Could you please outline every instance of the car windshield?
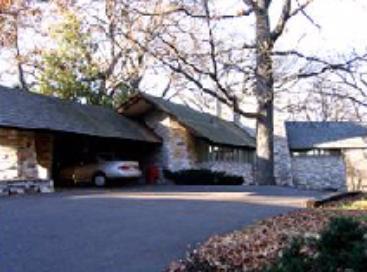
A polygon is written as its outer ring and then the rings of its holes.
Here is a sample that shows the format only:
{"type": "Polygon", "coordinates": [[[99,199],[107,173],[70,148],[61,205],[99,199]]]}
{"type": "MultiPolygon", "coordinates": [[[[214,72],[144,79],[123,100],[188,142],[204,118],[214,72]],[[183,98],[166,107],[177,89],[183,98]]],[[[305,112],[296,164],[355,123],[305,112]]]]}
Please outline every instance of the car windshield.
{"type": "Polygon", "coordinates": [[[114,154],[101,154],[97,155],[97,160],[102,161],[116,161],[123,160],[123,158],[114,154]]]}

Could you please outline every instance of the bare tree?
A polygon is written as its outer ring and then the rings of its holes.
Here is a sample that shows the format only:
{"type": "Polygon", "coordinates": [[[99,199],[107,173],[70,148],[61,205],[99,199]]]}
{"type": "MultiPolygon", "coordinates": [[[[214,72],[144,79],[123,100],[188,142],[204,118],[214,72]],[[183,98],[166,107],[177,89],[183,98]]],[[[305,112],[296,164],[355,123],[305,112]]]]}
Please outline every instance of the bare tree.
{"type": "MultiPolygon", "coordinates": [[[[338,60],[330,61],[324,59],[320,56],[309,56],[296,50],[280,51],[276,46],[277,41],[282,38],[289,23],[294,17],[303,16],[315,27],[319,27],[312,17],[307,13],[308,6],[312,4],[313,0],[285,0],[281,1],[263,0],[246,0],[238,1],[238,9],[225,14],[220,7],[215,6],[221,1],[196,0],[198,1],[166,1],[166,5],[163,9],[153,11],[140,6],[130,6],[128,12],[148,17],[163,17],[169,20],[170,25],[166,28],[167,32],[155,36],[155,42],[161,45],[159,52],[148,48],[135,38],[129,39],[146,51],[184,80],[188,89],[195,88],[225,103],[244,116],[257,119],[257,155],[255,171],[255,177],[258,184],[274,184],[273,163],[273,125],[274,95],[276,89],[285,89],[291,84],[337,71],[349,74],[353,72],[352,66],[366,56],[355,56],[343,61],[338,60]],[[250,112],[237,106],[237,98],[240,94],[255,95],[258,107],[256,112],[250,112]],[[296,59],[304,64],[298,66],[294,65],[286,74],[278,72],[274,65],[283,59],[296,59]],[[225,24],[229,30],[229,25],[242,30],[242,36],[234,32],[229,35],[223,32],[225,24]],[[281,12],[274,22],[270,15],[271,11],[279,3],[281,12]]],[[[141,0],[137,2],[148,2],[141,0]]]]}
{"type": "Polygon", "coordinates": [[[0,7],[0,47],[10,50],[14,52],[14,58],[16,62],[18,84],[24,91],[29,89],[26,79],[24,66],[27,61],[27,54],[22,51],[21,32],[28,28],[34,28],[40,18],[40,10],[37,6],[33,5],[38,2],[37,0],[33,1],[19,0],[7,0],[9,1],[4,1],[0,7]]]}
{"type": "MultiPolygon", "coordinates": [[[[158,46],[155,42],[155,35],[164,31],[165,25],[162,17],[147,17],[128,12],[132,1],[125,0],[112,0],[69,3],[61,0],[55,3],[57,12],[56,21],[49,32],[50,39],[56,46],[49,48],[43,49],[41,61],[37,65],[39,80],[42,84],[41,87],[49,94],[59,95],[63,97],[72,99],[87,98],[87,102],[99,104],[110,104],[111,100],[115,104],[141,88],[141,84],[148,73],[152,73],[156,69],[162,71],[168,71],[163,66],[156,67],[152,57],[143,47],[157,50],[158,46]],[[57,70],[64,71],[64,68],[71,72],[67,74],[69,80],[60,80],[60,76],[53,76],[57,70]],[[74,84],[75,88],[69,88],[71,80],[74,84]],[[73,35],[73,41],[64,37],[73,35]],[[72,22],[74,27],[64,27],[72,22]],[[138,41],[142,46],[138,46],[132,40],[138,41]],[[56,54],[59,61],[54,61],[56,54]],[[71,50],[63,50],[66,46],[71,50]],[[79,85],[81,92],[76,90],[79,85]]],[[[149,1],[148,6],[153,10],[159,9],[161,1],[149,1]]],[[[170,85],[168,81],[166,89],[170,85]]]]}
{"type": "MultiPolygon", "coordinates": [[[[321,56],[308,55],[295,49],[289,50],[280,50],[277,46],[278,41],[283,38],[287,28],[291,28],[290,22],[294,17],[304,16],[312,26],[319,27],[312,17],[308,14],[308,8],[315,0],[238,0],[237,5],[228,11],[222,8],[223,1],[195,0],[157,0],[153,1],[143,0],[108,0],[104,6],[104,12],[90,13],[97,8],[86,9],[89,16],[85,22],[86,28],[95,38],[95,52],[90,59],[100,67],[97,79],[105,89],[112,93],[123,84],[128,88],[139,88],[147,68],[160,72],[169,70],[171,79],[162,94],[167,95],[169,89],[199,91],[220,101],[244,116],[257,119],[257,156],[255,170],[255,177],[258,184],[274,184],[273,133],[274,96],[278,90],[287,94],[290,87],[313,78],[332,74],[334,79],[339,77],[335,90],[342,85],[350,85],[364,93],[365,88],[363,75],[356,81],[352,78],[356,71],[356,64],[363,62],[366,56],[353,55],[345,59],[325,59],[321,56]],[[244,98],[255,95],[257,103],[257,109],[253,111],[240,107],[239,98],[244,98]],[[279,64],[287,61],[293,64],[286,70],[279,70],[279,64]],[[276,18],[271,17],[272,11],[279,8],[280,12],[276,18]]],[[[363,103],[363,100],[342,92],[333,91],[329,95],[337,96],[363,103]]],[[[323,100],[327,96],[326,91],[322,90],[323,100]]],[[[92,81],[97,78],[83,78],[83,80],[92,81]]]]}
{"type": "Polygon", "coordinates": [[[353,94],[351,89],[344,86],[338,86],[335,81],[331,81],[326,77],[322,77],[316,79],[311,85],[300,92],[296,90],[289,93],[289,100],[284,108],[280,110],[288,113],[289,119],[294,120],[325,121],[363,121],[366,116],[366,107],[360,103],[365,104],[362,97],[358,98],[358,94],[353,94]]]}

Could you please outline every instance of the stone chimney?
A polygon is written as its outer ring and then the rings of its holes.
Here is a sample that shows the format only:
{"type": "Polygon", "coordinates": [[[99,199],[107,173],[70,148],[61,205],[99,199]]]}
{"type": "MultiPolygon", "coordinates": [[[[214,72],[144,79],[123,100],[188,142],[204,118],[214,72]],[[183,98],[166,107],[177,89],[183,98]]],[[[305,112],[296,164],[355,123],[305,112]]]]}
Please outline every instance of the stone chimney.
{"type": "Polygon", "coordinates": [[[234,97],[233,102],[233,122],[238,125],[240,125],[240,121],[241,117],[239,113],[238,112],[239,108],[238,101],[237,97],[234,97]]]}
{"type": "Polygon", "coordinates": [[[219,118],[223,118],[222,114],[223,115],[222,103],[217,97],[216,100],[216,116],[219,118]]]}
{"type": "Polygon", "coordinates": [[[275,180],[277,185],[286,186],[294,186],[293,180],[292,167],[292,160],[289,148],[286,130],[285,122],[286,118],[279,112],[275,110],[274,113],[274,172],[275,180]]]}

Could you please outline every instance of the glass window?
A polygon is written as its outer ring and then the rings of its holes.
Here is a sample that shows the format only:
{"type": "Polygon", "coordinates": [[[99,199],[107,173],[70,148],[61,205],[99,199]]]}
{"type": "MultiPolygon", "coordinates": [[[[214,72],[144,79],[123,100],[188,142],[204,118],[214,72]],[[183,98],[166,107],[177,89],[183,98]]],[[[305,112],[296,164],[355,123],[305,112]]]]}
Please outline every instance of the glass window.
{"type": "Polygon", "coordinates": [[[293,157],[306,156],[339,156],[341,153],[342,152],[338,149],[311,149],[307,150],[303,150],[293,151],[291,152],[293,157]]]}
{"type": "Polygon", "coordinates": [[[203,142],[197,143],[197,148],[198,156],[199,160],[203,162],[208,161],[215,162],[219,161],[230,162],[253,163],[254,159],[254,151],[252,150],[222,146],[210,144],[203,142]]]}

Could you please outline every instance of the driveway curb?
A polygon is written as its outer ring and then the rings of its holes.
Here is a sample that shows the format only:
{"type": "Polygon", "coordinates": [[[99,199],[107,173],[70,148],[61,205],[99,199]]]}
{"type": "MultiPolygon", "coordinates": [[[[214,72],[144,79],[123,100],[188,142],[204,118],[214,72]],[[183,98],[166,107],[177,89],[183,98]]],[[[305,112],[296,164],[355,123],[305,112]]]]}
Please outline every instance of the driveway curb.
{"type": "Polygon", "coordinates": [[[362,193],[361,191],[355,191],[353,192],[343,192],[335,193],[324,197],[316,198],[318,199],[308,200],[306,203],[306,207],[309,208],[317,208],[324,204],[329,202],[336,201],[345,197],[354,196],[358,195],[362,193]]]}

